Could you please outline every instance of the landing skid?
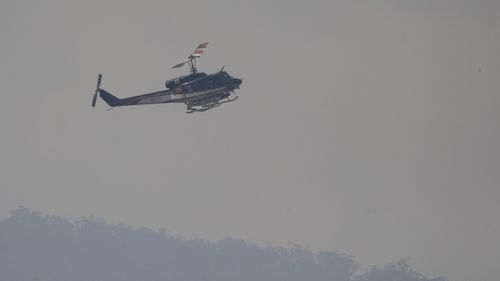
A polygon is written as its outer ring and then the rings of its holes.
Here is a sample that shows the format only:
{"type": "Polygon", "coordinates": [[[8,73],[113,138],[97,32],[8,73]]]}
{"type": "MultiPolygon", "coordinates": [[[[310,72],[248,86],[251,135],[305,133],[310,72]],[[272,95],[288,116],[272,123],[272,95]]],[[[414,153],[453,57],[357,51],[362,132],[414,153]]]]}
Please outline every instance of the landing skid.
{"type": "Polygon", "coordinates": [[[197,106],[188,106],[187,109],[186,113],[202,112],[207,111],[213,108],[215,108],[221,105],[222,104],[232,102],[239,98],[239,96],[235,96],[235,97],[231,99],[228,97],[226,100],[218,102],[209,103],[197,106]]]}

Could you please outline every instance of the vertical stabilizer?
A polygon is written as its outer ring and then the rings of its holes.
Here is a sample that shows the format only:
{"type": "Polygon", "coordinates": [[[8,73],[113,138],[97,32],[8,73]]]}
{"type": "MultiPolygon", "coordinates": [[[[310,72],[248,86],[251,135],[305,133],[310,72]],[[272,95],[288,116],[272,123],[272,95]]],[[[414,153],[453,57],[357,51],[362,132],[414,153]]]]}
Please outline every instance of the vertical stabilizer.
{"type": "Polygon", "coordinates": [[[99,95],[109,106],[113,107],[119,105],[121,99],[118,98],[103,89],[99,89],[99,95]]]}

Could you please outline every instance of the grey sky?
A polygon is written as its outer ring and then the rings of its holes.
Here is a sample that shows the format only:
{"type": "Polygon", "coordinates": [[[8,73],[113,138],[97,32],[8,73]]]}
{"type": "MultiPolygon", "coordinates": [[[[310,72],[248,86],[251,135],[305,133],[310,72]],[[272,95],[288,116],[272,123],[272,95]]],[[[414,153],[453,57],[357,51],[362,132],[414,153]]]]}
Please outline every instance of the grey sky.
{"type": "Polygon", "coordinates": [[[0,216],[4,217],[19,204],[47,213],[76,217],[93,215],[113,221],[166,229],[175,235],[216,240],[228,236],[268,245],[300,244],[312,250],[338,250],[352,255],[364,265],[383,265],[406,257],[423,274],[448,276],[451,280],[499,280],[500,240],[500,190],[500,78],[500,2],[494,1],[215,1],[5,1],[0,2],[0,83],[3,93],[0,105],[0,216]],[[199,42],[211,42],[206,53],[199,61],[199,68],[210,73],[225,65],[230,74],[245,78],[238,101],[202,114],[185,115],[183,105],[165,105],[119,108],[109,112],[101,100],[95,110],[89,107],[98,72],[104,73],[102,87],[121,97],[162,89],[165,80],[185,72],[169,68],[186,57],[199,42]]]}

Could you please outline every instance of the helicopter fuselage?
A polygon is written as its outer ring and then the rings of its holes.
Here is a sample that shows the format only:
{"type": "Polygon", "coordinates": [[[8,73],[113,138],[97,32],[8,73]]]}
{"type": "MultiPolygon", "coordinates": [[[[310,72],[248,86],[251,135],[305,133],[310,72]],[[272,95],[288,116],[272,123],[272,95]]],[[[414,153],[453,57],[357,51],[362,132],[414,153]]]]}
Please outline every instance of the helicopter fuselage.
{"type": "Polygon", "coordinates": [[[226,98],[241,84],[242,80],[237,78],[232,77],[224,71],[221,71],[208,75],[202,72],[179,77],[171,80],[167,80],[166,84],[169,88],[164,90],[126,98],[122,99],[118,99],[108,92],[99,88],[100,95],[111,107],[146,104],[169,103],[185,103],[189,109],[191,104],[192,106],[204,105],[203,101],[205,100],[209,103],[226,98]]]}
{"type": "Polygon", "coordinates": [[[165,81],[166,90],[159,91],[121,99],[114,96],[105,90],[100,88],[102,77],[101,73],[98,75],[97,86],[90,106],[95,107],[98,95],[111,107],[147,104],[170,103],[185,103],[187,107],[188,113],[199,111],[205,111],[218,106],[224,103],[234,101],[237,97],[230,98],[236,89],[239,89],[242,79],[231,77],[223,68],[219,71],[208,75],[203,72],[198,72],[196,66],[196,59],[202,55],[207,47],[208,43],[201,43],[195,50],[186,60],[173,66],[172,68],[178,68],[188,64],[190,68],[190,74],[165,81]]]}

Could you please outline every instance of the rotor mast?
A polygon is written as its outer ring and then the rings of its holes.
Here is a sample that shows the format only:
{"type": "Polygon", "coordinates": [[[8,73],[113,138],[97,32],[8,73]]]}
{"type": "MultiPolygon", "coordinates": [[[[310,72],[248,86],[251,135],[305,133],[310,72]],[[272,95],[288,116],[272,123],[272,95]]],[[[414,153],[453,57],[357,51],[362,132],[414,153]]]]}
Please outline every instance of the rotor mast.
{"type": "Polygon", "coordinates": [[[189,62],[190,69],[191,73],[195,73],[197,72],[196,63],[196,59],[194,56],[189,62]]]}

